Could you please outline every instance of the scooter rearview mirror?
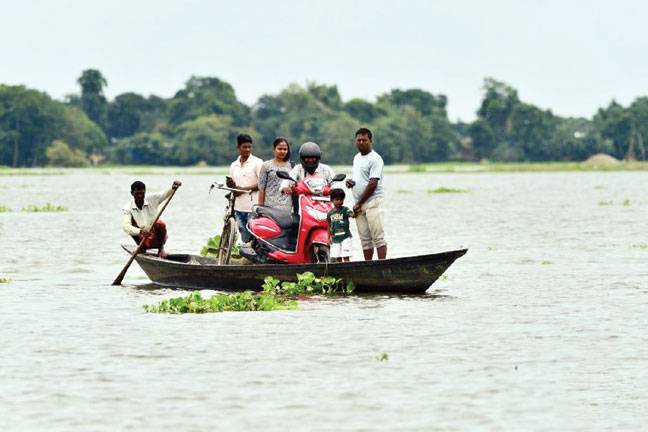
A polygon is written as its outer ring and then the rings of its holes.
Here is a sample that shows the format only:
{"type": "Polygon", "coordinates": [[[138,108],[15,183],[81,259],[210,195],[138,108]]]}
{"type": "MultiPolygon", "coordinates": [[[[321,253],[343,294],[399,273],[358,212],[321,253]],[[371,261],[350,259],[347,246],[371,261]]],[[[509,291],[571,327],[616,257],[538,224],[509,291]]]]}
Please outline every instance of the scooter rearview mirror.
{"type": "Polygon", "coordinates": [[[284,171],[276,171],[276,175],[280,178],[282,179],[295,181],[289,174],[284,171]]]}

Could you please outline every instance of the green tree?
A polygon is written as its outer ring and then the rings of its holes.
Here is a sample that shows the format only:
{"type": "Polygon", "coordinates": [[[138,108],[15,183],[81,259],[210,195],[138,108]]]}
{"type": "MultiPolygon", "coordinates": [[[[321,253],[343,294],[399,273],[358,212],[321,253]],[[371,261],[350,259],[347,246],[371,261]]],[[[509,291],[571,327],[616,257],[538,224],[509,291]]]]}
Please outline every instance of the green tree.
{"type": "Polygon", "coordinates": [[[236,136],[240,133],[247,133],[254,137],[258,133],[250,128],[242,128],[235,126],[231,117],[211,114],[213,115],[202,116],[182,124],[176,129],[176,140],[177,144],[174,151],[174,159],[181,165],[191,165],[203,161],[215,165],[229,165],[238,155],[236,147],[236,136]]]}
{"type": "Polygon", "coordinates": [[[14,166],[36,166],[45,162],[45,148],[55,139],[59,137],[64,124],[62,104],[52,100],[47,94],[20,86],[10,86],[0,85],[0,164],[14,166]]]}
{"type": "Polygon", "coordinates": [[[161,98],[154,96],[147,98],[135,93],[129,92],[117,96],[114,100],[109,103],[108,112],[108,132],[111,138],[121,138],[133,135],[138,132],[148,132],[153,130],[155,126],[161,123],[166,107],[165,101],[161,98]]]}
{"type": "Polygon", "coordinates": [[[350,165],[357,151],[354,134],[356,130],[360,127],[360,123],[349,115],[341,111],[335,118],[323,122],[321,130],[321,137],[319,142],[323,155],[322,160],[326,163],[345,164],[350,165]]]}
{"type": "Polygon", "coordinates": [[[77,82],[81,87],[81,96],[80,101],[82,109],[91,120],[105,130],[107,125],[107,112],[108,104],[103,92],[103,90],[108,84],[101,72],[95,69],[88,69],[83,71],[77,82]]]}
{"type": "Polygon", "coordinates": [[[344,104],[344,110],[350,115],[363,123],[368,123],[372,122],[381,115],[387,114],[387,113],[375,105],[362,99],[354,98],[344,104]]]}
{"type": "Polygon", "coordinates": [[[78,149],[71,149],[69,145],[63,141],[59,140],[54,140],[50,146],[46,150],[46,155],[48,163],[53,166],[68,167],[83,167],[89,165],[89,162],[84,152],[78,149]]]}
{"type": "Polygon", "coordinates": [[[177,163],[174,157],[176,142],[169,138],[157,132],[151,133],[139,133],[133,136],[119,140],[107,150],[108,161],[121,164],[173,165],[177,163]]]}
{"type": "Polygon", "coordinates": [[[177,92],[168,105],[168,114],[170,123],[175,125],[195,119],[200,116],[213,114],[230,116],[235,124],[240,125],[250,124],[249,108],[237,99],[233,88],[230,84],[215,77],[199,77],[193,76],[185,83],[185,88],[177,92]]]}
{"type": "Polygon", "coordinates": [[[63,110],[63,117],[64,125],[59,135],[64,142],[69,144],[71,148],[78,149],[87,154],[98,154],[103,152],[107,145],[107,140],[105,135],[99,126],[89,119],[84,112],[75,107],[65,106],[63,110]]]}

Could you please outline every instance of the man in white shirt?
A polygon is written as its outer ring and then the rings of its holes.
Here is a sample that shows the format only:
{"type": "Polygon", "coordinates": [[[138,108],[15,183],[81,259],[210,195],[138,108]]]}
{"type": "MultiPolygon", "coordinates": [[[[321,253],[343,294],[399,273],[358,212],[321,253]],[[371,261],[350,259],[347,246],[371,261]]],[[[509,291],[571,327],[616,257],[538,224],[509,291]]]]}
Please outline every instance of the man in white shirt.
{"type": "Polygon", "coordinates": [[[252,192],[251,194],[247,193],[235,193],[236,197],[234,206],[235,214],[242,242],[247,244],[251,239],[251,235],[247,228],[247,223],[250,217],[253,203],[258,202],[258,183],[261,169],[263,165],[263,160],[252,155],[252,138],[246,134],[239,134],[237,137],[237,146],[239,153],[239,157],[231,164],[227,181],[227,185],[230,187],[252,192]]]}
{"type": "Polygon", "coordinates": [[[385,259],[387,254],[387,243],[384,237],[384,214],[382,206],[384,197],[383,182],[383,173],[384,163],[380,155],[372,149],[372,132],[366,128],[359,128],[355,136],[356,146],[359,152],[355,156],[353,162],[353,174],[352,179],[348,179],[346,183],[347,187],[352,188],[355,201],[353,211],[356,216],[356,223],[363,250],[365,260],[372,260],[375,247],[379,259],[385,259]]]}
{"type": "Polygon", "coordinates": [[[153,222],[157,215],[160,204],[170,197],[173,191],[181,186],[181,182],[176,180],[171,187],[164,191],[146,196],[146,187],[144,183],[140,181],[136,181],[131,184],[131,195],[134,197],[122,208],[122,227],[124,231],[132,237],[137,244],[144,240],[143,250],[152,249],[158,249],[158,257],[165,258],[168,256],[164,250],[164,246],[167,240],[167,232],[165,223],[159,219],[154,225],[153,222]]]}

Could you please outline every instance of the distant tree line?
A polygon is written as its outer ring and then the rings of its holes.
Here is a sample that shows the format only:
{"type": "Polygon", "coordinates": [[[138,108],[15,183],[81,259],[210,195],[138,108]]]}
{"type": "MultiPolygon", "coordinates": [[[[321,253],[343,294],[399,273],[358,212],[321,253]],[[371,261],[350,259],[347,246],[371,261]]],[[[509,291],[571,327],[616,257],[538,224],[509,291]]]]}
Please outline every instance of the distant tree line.
{"type": "Polygon", "coordinates": [[[319,142],[328,163],[350,164],[355,151],[352,134],[360,126],[373,129],[375,145],[387,163],[417,163],[441,161],[537,161],[582,160],[595,153],[604,152],[619,158],[645,160],[646,154],[644,143],[648,138],[648,97],[640,97],[627,107],[614,102],[598,110],[592,119],[561,117],[520,100],[517,91],[507,84],[489,78],[484,81],[483,97],[474,123],[450,122],[447,113],[447,97],[418,89],[395,89],[379,96],[374,103],[359,98],[343,101],[336,87],[311,83],[304,87],[293,84],[276,94],[261,96],[252,107],[239,101],[231,84],[214,77],[191,77],[173,97],[144,96],[130,92],[121,94],[109,101],[103,93],[108,82],[99,70],[87,69],[79,78],[80,94],[70,95],[63,101],[54,100],[45,93],[22,86],[0,85],[0,165],[23,167],[47,165],[82,166],[94,163],[171,165],[192,165],[203,162],[212,165],[227,165],[235,156],[235,135],[246,132],[255,138],[255,153],[269,158],[272,140],[277,136],[287,136],[294,147],[307,140],[319,142]]]}

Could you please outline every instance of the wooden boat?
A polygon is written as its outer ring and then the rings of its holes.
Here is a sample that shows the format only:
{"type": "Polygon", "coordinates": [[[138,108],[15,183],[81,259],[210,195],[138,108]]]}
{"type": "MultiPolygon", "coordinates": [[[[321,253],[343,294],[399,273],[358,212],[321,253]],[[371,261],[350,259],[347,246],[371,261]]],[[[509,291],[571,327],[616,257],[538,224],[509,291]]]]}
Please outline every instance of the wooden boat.
{"type": "MultiPolygon", "coordinates": [[[[409,257],[370,261],[356,261],[343,263],[290,265],[282,264],[219,265],[211,258],[188,254],[170,254],[165,260],[147,252],[134,258],[154,284],[165,286],[198,289],[211,289],[227,291],[248,290],[261,290],[264,278],[270,275],[282,280],[295,281],[297,273],[312,272],[318,277],[331,276],[355,283],[355,293],[387,293],[422,294],[440,277],[455,260],[466,253],[466,249],[409,257]]],[[[122,246],[127,252],[132,253],[134,248],[122,246]]]]}

